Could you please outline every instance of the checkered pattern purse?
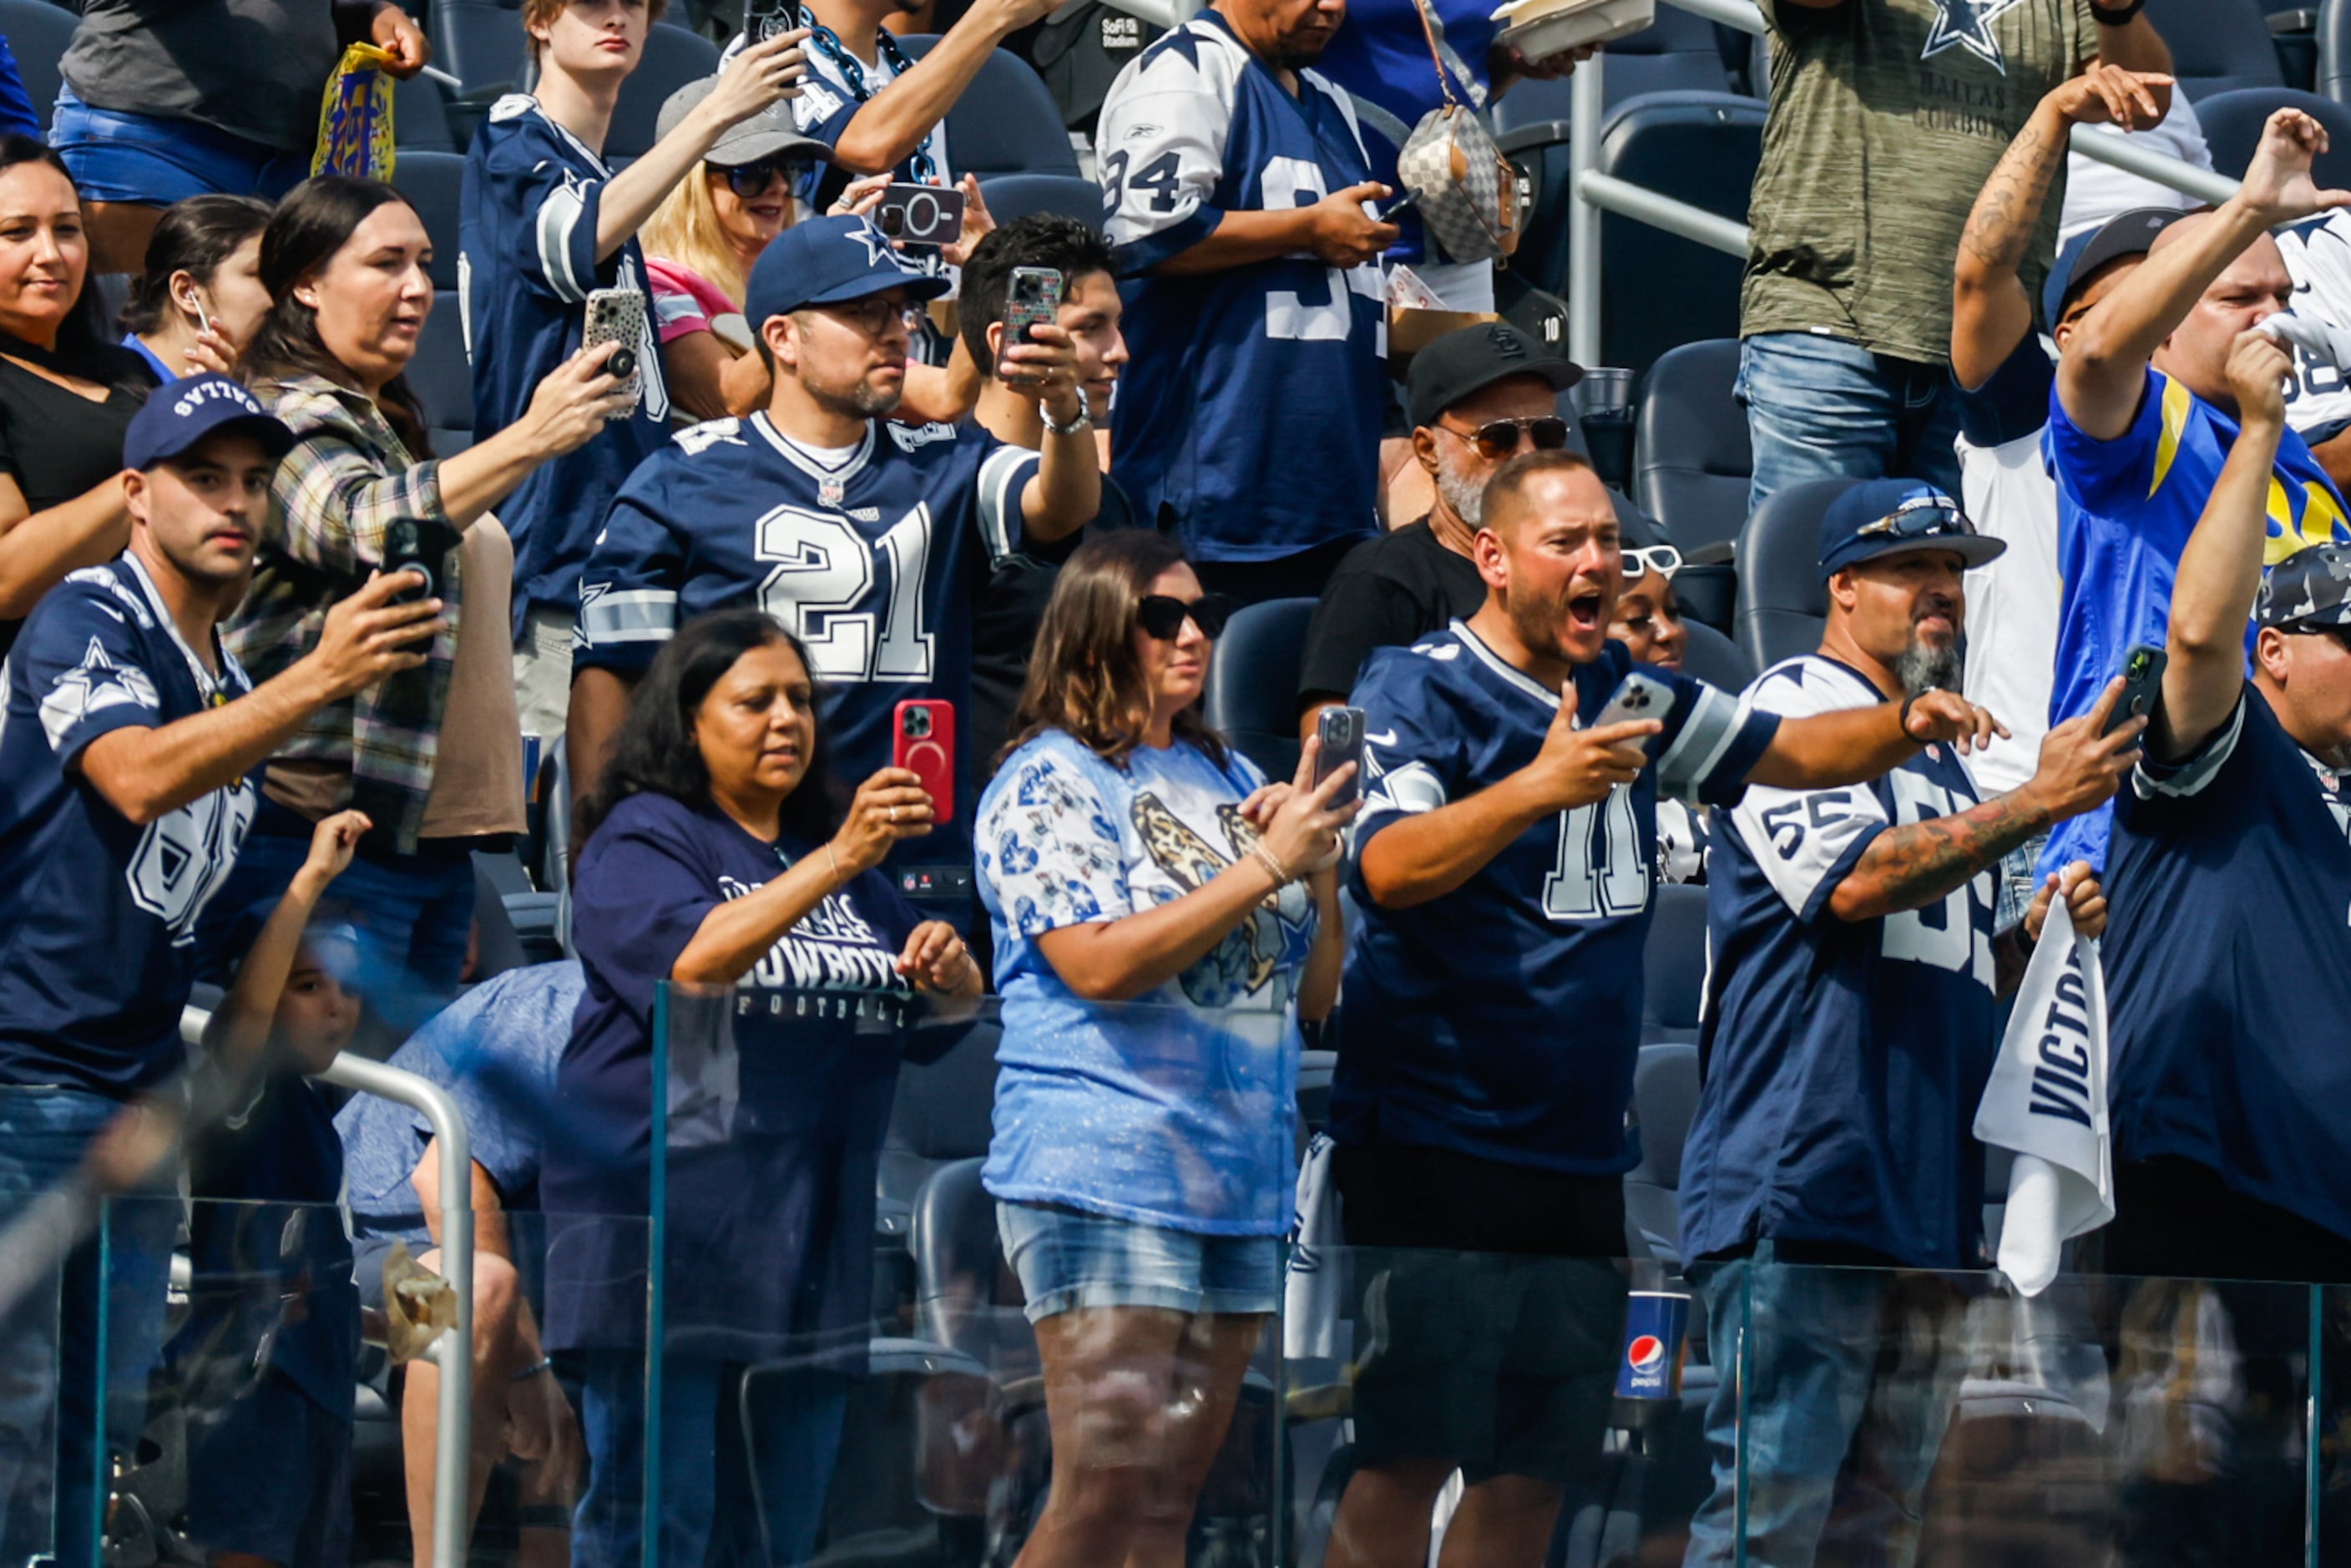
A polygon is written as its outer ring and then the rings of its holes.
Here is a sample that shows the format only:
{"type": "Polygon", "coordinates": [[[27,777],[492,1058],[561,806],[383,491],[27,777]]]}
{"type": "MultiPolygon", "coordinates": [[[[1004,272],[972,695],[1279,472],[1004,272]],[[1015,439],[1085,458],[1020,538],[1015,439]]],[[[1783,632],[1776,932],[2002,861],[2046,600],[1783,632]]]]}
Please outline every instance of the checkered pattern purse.
{"type": "Polygon", "coordinates": [[[1426,231],[1450,261],[1474,263],[1513,254],[1520,237],[1521,214],[1516,172],[1499,148],[1475,109],[1457,99],[1426,0],[1415,1],[1446,102],[1423,117],[1405,141],[1398,160],[1399,178],[1406,193],[1418,193],[1417,210],[1426,231]]]}

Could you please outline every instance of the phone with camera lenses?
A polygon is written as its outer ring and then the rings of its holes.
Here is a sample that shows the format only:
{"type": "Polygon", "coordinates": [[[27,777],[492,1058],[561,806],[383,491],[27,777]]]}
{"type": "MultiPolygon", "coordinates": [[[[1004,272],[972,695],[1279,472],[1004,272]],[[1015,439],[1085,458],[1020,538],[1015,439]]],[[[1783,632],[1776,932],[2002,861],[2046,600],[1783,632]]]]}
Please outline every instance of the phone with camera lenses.
{"type": "Polygon", "coordinates": [[[1626,674],[1590,727],[1597,727],[1646,719],[1663,720],[1671,709],[1674,695],[1670,688],[1654,678],[1635,671],[1626,674]]]}
{"type": "Polygon", "coordinates": [[[905,699],[894,708],[893,766],[914,772],[932,800],[935,822],[943,823],[953,819],[955,800],[956,713],[952,703],[935,699],[905,699]]]}
{"type": "Polygon", "coordinates": [[[1336,706],[1322,709],[1317,718],[1318,754],[1313,783],[1319,788],[1337,768],[1353,762],[1356,773],[1332,796],[1329,810],[1341,810],[1362,797],[1365,719],[1364,711],[1357,707],[1336,706]]]}
{"type": "Polygon", "coordinates": [[[2104,732],[2109,734],[2135,716],[2150,717],[2161,695],[2161,684],[2168,663],[2167,650],[2151,644],[2134,645],[2126,654],[2121,673],[2126,685],[2104,732]]]}
{"type": "Polygon", "coordinates": [[[1064,280],[1059,269],[1021,267],[1011,269],[1007,278],[999,356],[1018,345],[1033,341],[1029,329],[1037,325],[1055,323],[1061,298],[1064,280]]]}
{"type": "Polygon", "coordinates": [[[887,237],[911,246],[937,247],[956,243],[963,234],[965,200],[962,193],[953,187],[916,183],[890,183],[873,214],[873,223],[887,237]]]}

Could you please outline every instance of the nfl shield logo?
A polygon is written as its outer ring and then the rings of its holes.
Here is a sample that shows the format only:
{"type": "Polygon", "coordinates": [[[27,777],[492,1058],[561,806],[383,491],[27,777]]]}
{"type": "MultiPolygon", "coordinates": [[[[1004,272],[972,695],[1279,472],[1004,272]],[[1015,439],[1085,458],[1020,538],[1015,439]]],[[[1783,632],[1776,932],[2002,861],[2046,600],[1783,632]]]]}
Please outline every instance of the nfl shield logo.
{"type": "Polygon", "coordinates": [[[843,482],[837,479],[826,478],[820,480],[818,488],[820,504],[830,507],[840,508],[843,502],[845,488],[843,482]]]}

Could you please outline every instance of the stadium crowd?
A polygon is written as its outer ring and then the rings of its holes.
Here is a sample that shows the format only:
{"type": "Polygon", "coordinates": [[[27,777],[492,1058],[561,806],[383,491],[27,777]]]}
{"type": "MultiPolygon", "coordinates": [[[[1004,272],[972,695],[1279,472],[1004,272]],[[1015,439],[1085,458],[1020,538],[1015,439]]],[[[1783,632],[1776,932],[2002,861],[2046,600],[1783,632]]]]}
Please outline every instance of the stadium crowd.
{"type": "MultiPolygon", "coordinates": [[[[410,78],[433,48],[399,5],[89,0],[43,139],[0,135],[0,1233],[22,1240],[56,1192],[106,1193],[117,1217],[0,1325],[0,1558],[95,1564],[162,1366],[187,1390],[185,1544],[211,1563],[341,1564],[351,1553],[353,1400],[408,1259],[441,1270],[444,1176],[424,1117],[318,1081],[350,1049],[453,1092],[472,1128],[474,1429],[438,1431],[433,1361],[401,1372],[407,1510],[425,1563],[440,1447],[467,1448],[471,1510],[514,1460],[525,1557],[587,1564],[809,1562],[873,1331],[876,1187],[899,1075],[1000,1018],[984,1186],[1037,1348],[1051,1461],[1020,1565],[1178,1564],[1293,1261],[1302,1045],[1333,1046],[1328,1173],[1354,1291],[1353,1454],[1324,1563],[1444,1563],[1541,1565],[1600,1448],[1625,1342],[1645,944],[1664,883],[1705,886],[1709,963],[1674,1252],[1719,1381],[1688,1563],[1911,1561],[1961,1367],[1904,1295],[1911,1273],[1989,1268],[1982,1101],[2013,994],[2055,913],[2099,954],[2111,1006],[2112,1220],[2067,1255],[2086,1273],[2351,1284],[2351,524],[2337,483],[2351,471],[2351,193],[2316,184],[2326,131],[2298,109],[2271,117],[2234,195],[2205,208],[2108,203],[2058,244],[2071,129],[2180,134],[2168,50],[2137,0],[1761,0],[1772,63],[1738,371],[1758,510],[1808,480],[1845,482],[1818,516],[1819,643],[1730,692],[1698,677],[1680,549],[1602,479],[1569,413],[1584,369],[1494,311],[1498,274],[1395,202],[1398,129],[1460,92],[1479,104],[1590,56],[1520,57],[1478,5],[1221,0],[1137,53],[1099,110],[1100,216],[995,216],[945,128],[1002,42],[1047,20],[1050,0],[976,0],[916,58],[875,0],[761,9],[624,164],[605,147],[664,0],[522,0],[532,85],[492,103],[465,152],[456,300],[435,304],[434,233],[394,183],[308,169],[313,103],[340,45],[371,40],[410,78]],[[1202,712],[1228,621],[1306,599],[1293,768],[1270,772],[1202,712]],[[569,822],[541,874],[568,892],[564,959],[483,977],[477,864],[569,822]],[[474,428],[446,454],[410,374],[433,311],[463,310],[474,428]],[[124,1125],[190,1102],[229,1111],[161,1160],[120,1155],[124,1125]],[[1391,355],[1397,271],[1473,318],[1391,355]],[[960,226],[909,239],[908,188],[961,196],[960,226]],[[645,1281],[660,1268],[673,1303],[649,1381],[645,1281]],[[130,275],[119,321],[101,318],[99,275],[130,275]],[[702,998],[714,1066],[685,1061],[702,998]]],[[[2173,1499],[2129,1561],[2265,1561],[2266,1545],[2173,1499]]]]}

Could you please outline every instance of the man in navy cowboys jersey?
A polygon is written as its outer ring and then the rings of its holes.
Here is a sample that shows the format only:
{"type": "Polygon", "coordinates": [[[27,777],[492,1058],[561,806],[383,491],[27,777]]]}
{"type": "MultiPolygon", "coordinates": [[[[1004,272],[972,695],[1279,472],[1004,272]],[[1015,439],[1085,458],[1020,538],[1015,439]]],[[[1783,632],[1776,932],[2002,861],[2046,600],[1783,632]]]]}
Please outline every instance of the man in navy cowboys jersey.
{"type": "MultiPolygon", "coordinates": [[[[1058,325],[1038,325],[1004,360],[1034,378],[1024,390],[1041,412],[1041,451],[1005,444],[976,423],[905,425],[889,419],[902,394],[912,320],[946,286],[862,217],[820,218],[786,230],[758,260],[747,286],[747,310],[774,375],[768,407],[746,418],[714,421],[684,432],[635,472],[612,507],[583,574],[569,753],[575,789],[591,786],[636,678],[682,621],[726,605],[759,604],[800,637],[820,690],[835,766],[861,778],[891,765],[894,706],[904,699],[940,698],[968,713],[975,600],[990,565],[1030,540],[1064,538],[1098,513],[1102,480],[1070,334],[1058,325]]],[[[960,746],[955,815],[892,862],[904,884],[967,910],[970,873],[967,825],[980,760],[960,746]]]]}
{"type": "MultiPolygon", "coordinates": [[[[35,607],[9,656],[0,746],[0,1228],[68,1177],[127,1102],[169,1079],[185,1060],[179,1026],[193,977],[196,920],[225,880],[256,808],[258,767],[313,714],[398,670],[423,664],[422,648],[442,629],[439,601],[389,604],[413,577],[378,578],[330,610],[318,646],[257,690],[220,644],[214,627],[245,594],[277,465],[295,438],[237,382],[203,375],[156,392],[131,423],[123,442],[131,546],[115,560],[73,572],[35,607]]],[[[69,1264],[61,1341],[15,1327],[0,1335],[0,1543],[21,1539],[14,1507],[42,1493],[47,1457],[29,1446],[53,1398],[58,1406],[57,1562],[95,1563],[92,1444],[99,1439],[96,1242],[69,1264]]],[[[147,1367],[159,1343],[174,1205],[124,1205],[110,1241],[116,1288],[153,1312],[110,1312],[108,1386],[138,1394],[107,1415],[104,1440],[125,1453],[143,1426],[147,1367]]]]}
{"type": "Polygon", "coordinates": [[[1948,691],[1782,721],[1676,672],[1640,666],[1605,632],[1623,584],[1621,538],[1611,496],[1583,456],[1554,449],[1512,458],[1487,486],[1474,550],[1489,595],[1476,614],[1411,647],[1374,650],[1352,696],[1364,713],[1367,789],[1352,871],[1364,910],[1350,948],[1332,1123],[1345,1239],[1355,1260],[1375,1339],[1355,1382],[1358,1468],[1342,1504],[1328,1562],[1347,1568],[1425,1563],[1432,1500],[1457,1467],[1470,1483],[1446,1541],[1447,1560],[1528,1568],[1541,1562],[1565,1489],[1593,1479],[1622,1336],[1623,1177],[1640,1152],[1629,1123],[1660,792],[1727,806],[1750,783],[1817,789],[1876,777],[1934,747],[1991,733],[1991,718],[1948,691]],[[1635,674],[1646,706],[1639,717],[1597,724],[1614,692],[1635,674]]]}
{"type": "MultiPolygon", "coordinates": [[[[1957,1340],[1957,1298],[1930,1281],[1900,1282],[1868,1267],[1979,1268],[1986,1162],[1970,1129],[1997,1049],[1996,991],[2014,987],[2061,878],[2048,877],[2017,926],[1996,934],[1993,868],[2025,840],[2108,800],[2137,756],[2138,718],[2105,732],[2121,687],[2114,681],[2092,712],[2052,727],[2023,785],[1984,800],[1957,749],[1931,745],[1876,782],[1834,789],[1754,788],[1726,817],[1709,877],[1713,991],[1699,1044],[1708,1075],[1682,1159],[1682,1250],[1705,1297],[1717,1366],[1746,1365],[1708,1410],[1716,1490],[1695,1518],[1687,1563],[1810,1563],[1830,1527],[1844,1549],[1885,1545],[1896,1563],[1915,1553],[1919,1502],[1964,1363],[1938,1348],[1957,1340]]],[[[2006,541],[1979,534],[1948,497],[1912,480],[1856,485],[1823,515],[1819,563],[1830,608],[1820,651],[1776,664],[1749,692],[1750,708],[1792,720],[1959,685],[1966,605],[1961,574],[2001,555],[2006,541]]],[[[2077,927],[2095,936],[2104,921],[2104,894],[2084,862],[2062,878],[2077,927]]]]}
{"type": "MultiPolygon", "coordinates": [[[[790,96],[803,71],[797,31],[739,52],[720,73],[716,86],[656,144],[616,175],[602,160],[603,142],[623,83],[636,67],[663,0],[527,0],[521,18],[538,78],[534,95],[511,94],[496,101],[469,150],[461,206],[460,302],[475,386],[475,437],[483,441],[521,419],[539,382],[582,346],[588,295],[604,287],[647,292],[647,273],[635,233],[684,177],[700,178],[701,161],[728,129],[790,96]]],[[[497,509],[514,545],[515,672],[523,732],[550,737],[563,729],[579,573],[604,510],[626,476],[664,440],[670,411],[649,305],[635,355],[643,390],[638,407],[575,453],[539,466],[497,509]]]]}
{"type": "Polygon", "coordinates": [[[1375,533],[1374,496],[1381,420],[1387,404],[1384,285],[1376,260],[1400,232],[1366,210],[1390,192],[1371,177],[1350,99],[1311,69],[1344,14],[1332,0],[1224,0],[1154,44],[1119,74],[1102,108],[1097,141],[1109,237],[1119,255],[1133,361],[1113,413],[1119,477],[1144,519],[1178,531],[1204,586],[1238,601],[1315,595],[1351,545],[1375,533]]]}

